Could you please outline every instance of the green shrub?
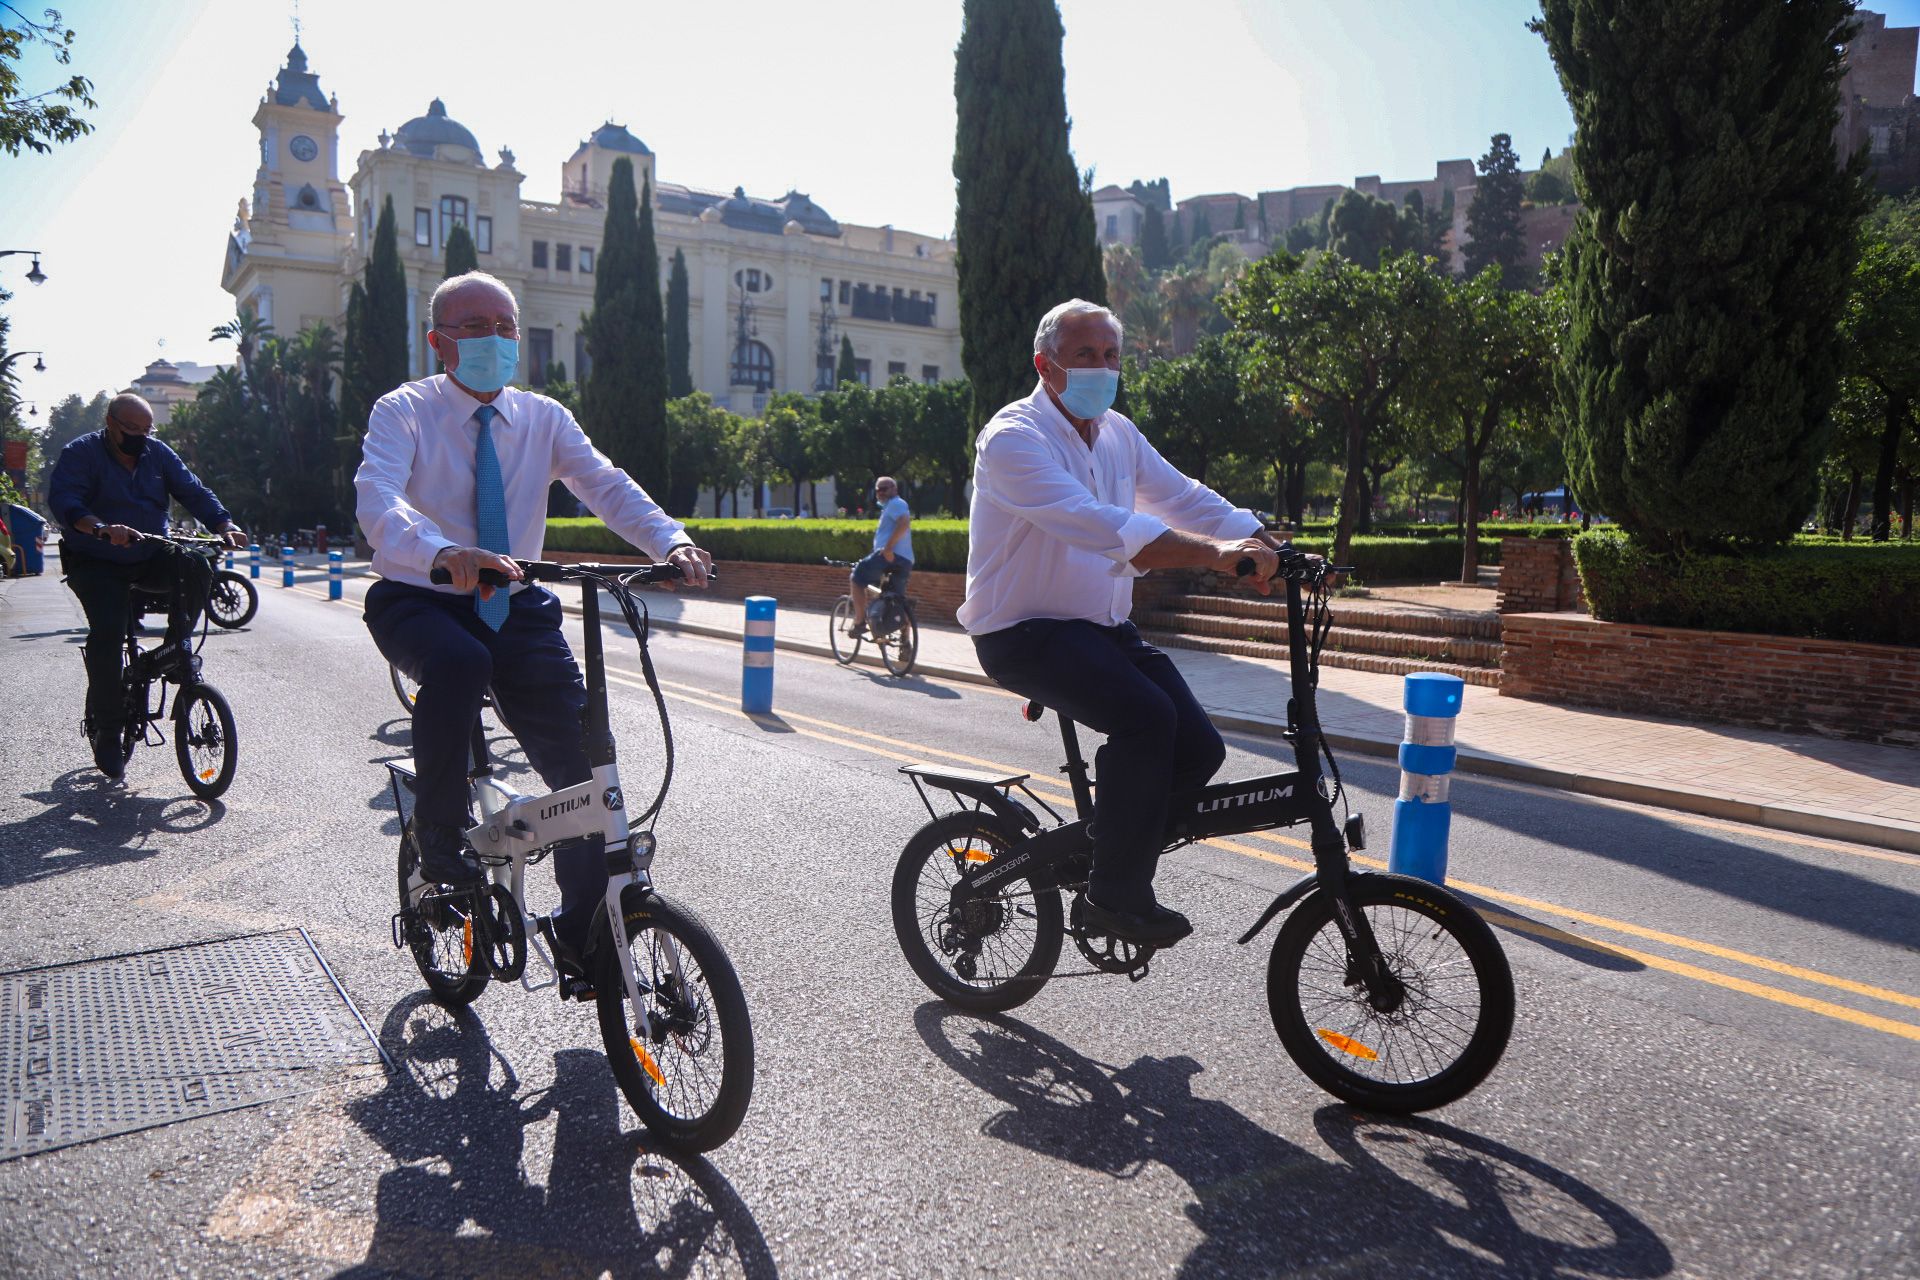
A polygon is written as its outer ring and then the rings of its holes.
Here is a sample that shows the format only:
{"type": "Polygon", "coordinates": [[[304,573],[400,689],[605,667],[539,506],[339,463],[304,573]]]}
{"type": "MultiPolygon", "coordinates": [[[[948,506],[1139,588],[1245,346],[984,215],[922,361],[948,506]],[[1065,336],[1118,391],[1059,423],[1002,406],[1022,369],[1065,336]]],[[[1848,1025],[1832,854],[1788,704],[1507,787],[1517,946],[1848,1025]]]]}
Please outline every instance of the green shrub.
{"type": "Polygon", "coordinates": [[[1920,645],[1920,543],[1798,543],[1755,555],[1694,554],[1677,561],[1652,555],[1642,544],[1616,531],[1593,531],[1575,540],[1574,551],[1592,616],[1605,620],[1685,628],[1814,637],[1838,640],[1920,645]]]}
{"type": "MultiPolygon", "coordinates": [[[[872,550],[875,521],[828,519],[787,520],[773,519],[693,519],[685,522],[691,537],[718,560],[816,564],[823,558],[855,560],[872,550]]],[[[912,528],[916,569],[964,572],[967,546],[965,520],[915,519],[912,528]]],[[[637,554],[636,550],[596,518],[549,519],[545,545],[551,550],[582,553],[637,554]]]]}
{"type": "MultiPolygon", "coordinates": [[[[1356,576],[1368,585],[1391,581],[1440,581],[1459,576],[1463,544],[1456,538],[1433,538],[1356,536],[1351,543],[1350,557],[1356,576]]],[[[1293,545],[1302,550],[1328,555],[1333,540],[1329,537],[1302,536],[1293,539],[1293,545]]]]}

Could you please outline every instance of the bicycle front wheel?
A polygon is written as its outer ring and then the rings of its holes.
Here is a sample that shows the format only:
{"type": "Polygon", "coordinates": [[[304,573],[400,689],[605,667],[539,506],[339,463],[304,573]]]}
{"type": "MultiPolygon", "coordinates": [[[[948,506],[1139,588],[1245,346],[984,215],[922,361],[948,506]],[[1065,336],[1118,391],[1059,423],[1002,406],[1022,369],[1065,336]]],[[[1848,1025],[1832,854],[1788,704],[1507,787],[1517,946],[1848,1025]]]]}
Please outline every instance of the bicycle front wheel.
{"type": "Polygon", "coordinates": [[[736,1132],[748,1109],[754,1081],[754,1042],[746,1000],[732,963],[708,927],[689,909],[650,893],[625,913],[625,944],[634,964],[640,998],[645,1002],[647,1030],[643,1035],[640,1018],[630,1008],[617,954],[603,933],[594,983],[600,1025],[609,1063],[622,1093],[651,1132],[680,1151],[694,1153],[715,1150],[736,1132]]]}
{"type": "Polygon", "coordinates": [[[885,667],[894,676],[903,677],[910,673],[917,655],[917,626],[910,601],[900,600],[893,605],[893,617],[897,625],[891,633],[877,641],[885,667]]]}
{"type": "Polygon", "coordinates": [[[1397,1115],[1428,1110],[1456,1101],[1481,1083],[1497,1064],[1509,1040],[1516,1006],[1512,975],[1504,953],[1490,927],[1459,898],[1422,880],[1396,875],[1359,874],[1349,880],[1352,902],[1370,924],[1388,968],[1403,990],[1388,1008],[1378,1008],[1353,970],[1329,892],[1315,891],[1291,913],[1274,943],[1268,970],[1268,1000],[1275,1028],[1290,1057],[1311,1079],[1335,1096],[1364,1109],[1397,1115]]]}
{"type": "Polygon", "coordinates": [[[230,629],[242,627],[255,616],[259,603],[257,591],[244,575],[222,569],[216,573],[209,597],[207,609],[211,620],[220,627],[230,629]]]}
{"type": "Polygon", "coordinates": [[[405,711],[412,713],[420,686],[396,666],[390,663],[390,682],[396,697],[405,711]]]}
{"type": "Polygon", "coordinates": [[[851,598],[842,596],[834,605],[830,621],[830,642],[834,658],[843,665],[851,664],[857,656],[862,642],[859,635],[849,634],[857,618],[851,598]]]}
{"type": "Polygon", "coordinates": [[[179,768],[190,789],[201,798],[211,800],[223,794],[232,782],[237,765],[237,732],[234,716],[224,696],[210,684],[194,684],[183,687],[176,700],[174,710],[174,738],[179,768]]]}

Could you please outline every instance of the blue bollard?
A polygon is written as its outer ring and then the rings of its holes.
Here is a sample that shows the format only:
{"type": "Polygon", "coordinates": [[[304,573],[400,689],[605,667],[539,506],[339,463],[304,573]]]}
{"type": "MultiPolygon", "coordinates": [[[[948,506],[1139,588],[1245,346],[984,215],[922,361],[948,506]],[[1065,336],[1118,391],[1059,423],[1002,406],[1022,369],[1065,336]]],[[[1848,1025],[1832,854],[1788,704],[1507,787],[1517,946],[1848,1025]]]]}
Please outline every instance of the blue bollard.
{"type": "Polygon", "coordinates": [[[344,574],[343,553],[338,551],[328,552],[329,566],[328,600],[337,601],[343,599],[343,578],[344,574]]]}
{"type": "Polygon", "coordinates": [[[249,568],[250,578],[257,580],[261,575],[262,551],[258,544],[249,544],[249,568]]]}
{"type": "Polygon", "coordinates": [[[777,600],[769,596],[750,596],[745,599],[746,618],[743,642],[742,711],[751,714],[770,714],[772,709],[774,674],[775,628],[777,600]]]}
{"type": "Polygon", "coordinates": [[[235,558],[233,550],[230,547],[225,554],[225,562],[224,566],[226,570],[231,571],[235,568],[235,558]]]}
{"type": "Polygon", "coordinates": [[[283,588],[290,588],[294,586],[295,575],[294,552],[290,546],[283,548],[283,565],[282,584],[283,588]]]}
{"type": "Polygon", "coordinates": [[[1395,805],[1389,864],[1391,873],[1413,876],[1441,886],[1445,882],[1450,821],[1450,774],[1456,763],[1455,730],[1465,684],[1459,677],[1435,673],[1417,673],[1406,677],[1404,695],[1407,727],[1398,753],[1402,774],[1399,797],[1395,805]]]}

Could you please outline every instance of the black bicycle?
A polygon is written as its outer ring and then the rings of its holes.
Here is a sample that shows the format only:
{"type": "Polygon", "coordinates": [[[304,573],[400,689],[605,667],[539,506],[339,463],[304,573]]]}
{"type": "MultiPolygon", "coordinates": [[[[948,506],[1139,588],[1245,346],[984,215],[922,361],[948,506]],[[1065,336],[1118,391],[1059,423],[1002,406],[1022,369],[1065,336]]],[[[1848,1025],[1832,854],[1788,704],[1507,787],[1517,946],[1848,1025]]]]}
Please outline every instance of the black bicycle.
{"type": "MultiPolygon", "coordinates": [[[[177,763],[189,788],[202,799],[216,799],[229,788],[237,768],[237,728],[230,706],[219,690],[202,679],[199,651],[206,637],[205,619],[186,659],[165,673],[154,670],[154,650],[143,650],[138,642],[143,614],[169,612],[169,595],[135,588],[126,636],[121,688],[122,759],[130,759],[135,745],[164,745],[170,686],[177,686],[170,711],[177,763]]],[[[163,541],[179,549],[179,554],[206,555],[220,540],[179,536],[140,535],[139,541],[163,541]]],[[[91,715],[83,717],[82,734],[91,742],[94,727],[91,715]]]]}
{"type": "MultiPolygon", "coordinates": [[[[1292,687],[1286,734],[1296,753],[1296,771],[1209,785],[1172,797],[1164,845],[1168,851],[1204,839],[1307,823],[1316,869],[1279,894],[1238,941],[1245,945],[1291,907],[1271,950],[1266,979],[1270,1015],[1282,1045],[1307,1076],[1337,1097],[1366,1109],[1402,1114],[1439,1107],[1466,1095],[1492,1072],[1510,1039],[1516,999],[1509,964],[1493,931],[1465,902],[1443,888],[1411,877],[1350,870],[1347,851],[1365,848],[1364,818],[1347,812],[1338,766],[1320,728],[1315,698],[1319,655],[1329,630],[1328,565],[1299,553],[1283,552],[1292,687]]],[[[907,842],[892,878],[891,903],[895,933],[911,967],[935,994],[960,1008],[984,1012],[1008,1010],[1033,997],[1054,974],[1066,936],[1095,971],[1144,979],[1155,948],[1101,934],[1082,920],[1079,904],[1091,871],[1093,786],[1071,719],[1059,720],[1077,818],[1067,822],[1025,785],[1028,776],[904,765],[932,819],[907,842]],[[928,787],[949,793],[960,811],[940,814],[928,797],[928,787]],[[1015,791],[1051,815],[1045,826],[1015,791]],[[1073,912],[1063,911],[1061,890],[1075,893],[1073,912]]],[[[1027,702],[1024,717],[1038,721],[1046,709],[1027,702]]]]}
{"type": "Polygon", "coordinates": [[[215,572],[207,607],[207,614],[214,624],[226,629],[235,629],[245,626],[256,615],[259,605],[258,591],[245,574],[218,567],[216,554],[215,572]]]}
{"type": "MultiPolygon", "coordinates": [[[[878,597],[857,611],[852,595],[842,595],[833,606],[829,630],[830,646],[837,661],[846,666],[855,661],[864,640],[872,640],[888,673],[902,678],[911,672],[918,652],[918,628],[912,601],[895,584],[898,578],[889,570],[878,597]]],[[[822,563],[851,571],[855,562],[824,558],[822,563]]]]}

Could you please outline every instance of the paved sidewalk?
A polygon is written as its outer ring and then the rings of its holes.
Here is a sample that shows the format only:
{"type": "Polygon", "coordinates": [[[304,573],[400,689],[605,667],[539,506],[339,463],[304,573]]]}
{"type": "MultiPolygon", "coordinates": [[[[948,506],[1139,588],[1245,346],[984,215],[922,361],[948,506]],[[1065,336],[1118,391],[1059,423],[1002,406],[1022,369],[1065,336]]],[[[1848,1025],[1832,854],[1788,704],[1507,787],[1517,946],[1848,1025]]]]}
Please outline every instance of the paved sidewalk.
{"type": "MultiPolygon", "coordinates": [[[[1468,687],[1458,729],[1459,769],[1794,832],[1920,853],[1920,751],[1818,737],[1629,716],[1502,697],[1493,689],[1468,687]]],[[[1274,735],[1284,724],[1289,675],[1284,663],[1179,649],[1167,650],[1203,704],[1221,727],[1274,735]]],[[[1322,667],[1319,703],[1323,726],[1335,747],[1376,755],[1395,756],[1404,728],[1403,677],[1322,667]]],[[[740,601],[661,593],[647,597],[656,623],[707,635],[738,638],[745,615],[740,601]]],[[[986,684],[969,639],[955,628],[923,627],[916,673],[986,684]]],[[[829,654],[825,611],[783,607],[777,613],[776,642],[780,648],[829,654]]],[[[860,661],[879,664],[867,647],[860,661]]]]}

